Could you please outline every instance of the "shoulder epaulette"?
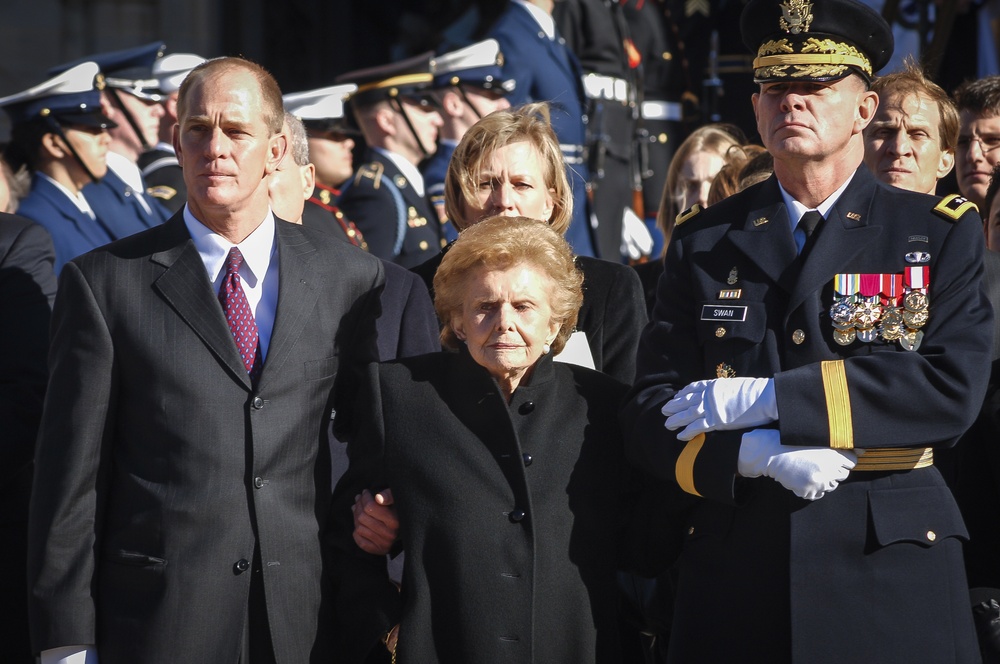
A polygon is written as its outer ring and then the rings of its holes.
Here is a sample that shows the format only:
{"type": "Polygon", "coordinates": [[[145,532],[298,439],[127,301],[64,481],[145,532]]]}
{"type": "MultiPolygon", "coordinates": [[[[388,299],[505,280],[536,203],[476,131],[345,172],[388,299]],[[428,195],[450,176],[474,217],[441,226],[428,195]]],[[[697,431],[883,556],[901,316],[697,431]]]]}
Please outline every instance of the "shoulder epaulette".
{"type": "Polygon", "coordinates": [[[699,204],[695,204],[686,210],[678,214],[675,219],[675,227],[680,225],[693,218],[702,212],[703,208],[699,204]]]}
{"type": "Polygon", "coordinates": [[[933,209],[935,213],[951,221],[956,221],[971,209],[979,210],[976,204],[957,194],[952,194],[943,198],[933,209]]]}
{"type": "Polygon", "coordinates": [[[165,185],[149,186],[146,191],[150,196],[163,200],[171,200],[178,193],[176,189],[165,185]]]}
{"type": "Polygon", "coordinates": [[[373,188],[377,190],[381,184],[381,180],[384,170],[384,165],[379,162],[373,162],[362,165],[354,176],[354,184],[356,185],[363,179],[372,179],[373,188]]]}

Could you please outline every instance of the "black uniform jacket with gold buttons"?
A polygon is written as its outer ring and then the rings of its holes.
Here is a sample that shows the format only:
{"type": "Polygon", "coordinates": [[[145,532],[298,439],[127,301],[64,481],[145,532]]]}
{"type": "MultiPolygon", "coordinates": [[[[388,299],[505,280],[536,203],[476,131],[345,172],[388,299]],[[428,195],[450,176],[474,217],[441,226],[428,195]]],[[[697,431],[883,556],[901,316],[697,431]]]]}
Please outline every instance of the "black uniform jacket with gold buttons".
{"type": "Polygon", "coordinates": [[[387,582],[384,558],[360,553],[351,539],[351,510],[339,507],[342,555],[333,567],[340,580],[337,597],[343,635],[350,641],[341,651],[345,662],[357,661],[377,640],[377,635],[401,620],[398,650],[400,662],[619,662],[621,657],[617,639],[615,571],[620,553],[643,555],[656,546],[645,540],[650,524],[626,524],[643,506],[637,474],[626,462],[615,415],[626,386],[598,372],[541,357],[530,379],[516,389],[508,405],[491,376],[463,348],[378,365],[370,402],[375,406],[368,435],[350,445],[350,469],[336,490],[335,503],[351,500],[359,487],[392,486],[406,555],[401,594],[387,582]],[[627,533],[636,533],[642,542],[626,541],[627,533]]]}
{"type": "Polygon", "coordinates": [[[774,177],[710,208],[679,226],[671,243],[652,319],[642,335],[637,361],[637,381],[621,416],[632,461],[673,484],[673,505],[687,510],[676,619],[670,642],[678,661],[740,661],[750,651],[768,661],[970,661],[975,651],[960,556],[965,527],[937,469],[926,462],[933,448],[950,446],[971,423],[983,399],[990,355],[992,310],[980,290],[983,242],[980,218],[973,208],[880,185],[862,166],[818,229],[814,246],[799,270],[788,214],[774,177]],[[664,428],[663,404],[688,382],[720,376],[774,377],[782,444],[866,449],[874,471],[857,469],[833,492],[812,503],[798,498],[770,478],[737,478],[737,461],[743,431],[714,432],[686,443],[664,428]],[[914,352],[884,340],[835,344],[830,314],[835,274],[899,274],[909,265],[905,257],[915,251],[929,260],[929,315],[921,345],[914,352]],[[917,469],[892,470],[891,449],[917,469]]]}
{"type": "Polygon", "coordinates": [[[425,198],[417,194],[408,180],[390,160],[380,153],[369,149],[364,156],[366,160],[344,186],[338,204],[343,213],[356,224],[368,245],[368,250],[380,258],[394,262],[409,268],[420,264],[439,252],[443,246],[440,222],[425,198]]]}

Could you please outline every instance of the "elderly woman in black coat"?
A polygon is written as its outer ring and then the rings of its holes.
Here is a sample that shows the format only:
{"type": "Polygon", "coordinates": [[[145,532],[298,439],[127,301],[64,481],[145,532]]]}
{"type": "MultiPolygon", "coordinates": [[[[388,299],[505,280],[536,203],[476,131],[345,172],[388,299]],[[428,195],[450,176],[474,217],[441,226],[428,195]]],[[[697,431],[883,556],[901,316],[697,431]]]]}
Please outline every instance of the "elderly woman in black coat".
{"type": "Polygon", "coordinates": [[[351,467],[336,492],[343,505],[362,487],[392,486],[406,558],[401,592],[387,581],[384,556],[364,554],[351,539],[350,511],[342,508],[339,540],[342,554],[333,566],[339,581],[337,602],[347,661],[363,659],[380,638],[400,663],[535,662],[619,662],[615,575],[622,552],[646,553],[640,540],[646,530],[634,507],[641,484],[624,461],[616,410],[626,387],[608,376],[586,368],[552,361],[572,332],[581,300],[582,276],[565,241],[546,225],[527,218],[491,218],[465,230],[443,259],[434,280],[437,312],[444,325],[442,341],[448,351],[386,363],[373,368],[370,427],[351,447],[351,467]]]}

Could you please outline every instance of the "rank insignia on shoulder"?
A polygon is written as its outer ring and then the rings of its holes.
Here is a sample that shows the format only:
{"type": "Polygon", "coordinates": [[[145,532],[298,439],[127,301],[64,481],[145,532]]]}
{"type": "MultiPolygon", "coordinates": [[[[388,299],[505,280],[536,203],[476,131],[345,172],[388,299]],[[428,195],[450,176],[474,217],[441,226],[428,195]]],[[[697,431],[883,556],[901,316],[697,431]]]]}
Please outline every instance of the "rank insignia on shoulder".
{"type": "Polygon", "coordinates": [[[953,221],[957,221],[963,215],[971,209],[979,210],[976,204],[961,196],[956,194],[952,194],[943,198],[933,209],[933,211],[944,218],[953,221]]]}
{"type": "Polygon", "coordinates": [[[147,187],[146,193],[153,197],[162,200],[171,200],[178,193],[176,189],[165,185],[159,185],[157,186],[147,187]]]}
{"type": "Polygon", "coordinates": [[[360,167],[354,177],[354,184],[357,185],[361,180],[366,179],[372,180],[374,189],[380,189],[381,180],[384,170],[384,166],[378,162],[371,162],[360,167]]]}
{"type": "Polygon", "coordinates": [[[701,213],[703,209],[699,204],[695,204],[686,210],[678,214],[675,219],[675,226],[679,226],[689,220],[701,213]]]}

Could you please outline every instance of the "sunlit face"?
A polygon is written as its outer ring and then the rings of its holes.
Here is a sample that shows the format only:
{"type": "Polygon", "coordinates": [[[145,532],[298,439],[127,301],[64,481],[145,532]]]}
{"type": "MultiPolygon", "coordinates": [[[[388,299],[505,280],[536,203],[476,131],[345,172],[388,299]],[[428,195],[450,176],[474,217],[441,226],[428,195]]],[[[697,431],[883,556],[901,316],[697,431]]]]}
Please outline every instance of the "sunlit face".
{"type": "Polygon", "coordinates": [[[279,132],[273,136],[264,122],[259,84],[249,72],[237,68],[206,75],[195,83],[189,91],[186,115],[180,119],[174,142],[188,192],[188,204],[197,219],[211,226],[211,219],[217,215],[227,216],[252,206],[267,205],[267,178],[285,154],[285,136],[279,132]]]}
{"type": "Polygon", "coordinates": [[[852,137],[863,130],[869,120],[874,107],[868,108],[863,99],[878,97],[873,93],[864,91],[862,82],[852,75],[832,82],[788,81],[764,83],[752,99],[758,127],[764,145],[777,161],[785,159],[802,160],[820,160],[847,150],[852,137]]]}
{"type": "Polygon", "coordinates": [[[310,158],[315,165],[317,181],[329,187],[338,187],[351,177],[353,173],[353,150],[355,143],[351,137],[335,132],[328,132],[308,131],[308,139],[310,158]]]}
{"type": "Polygon", "coordinates": [[[504,110],[510,108],[510,103],[505,96],[493,91],[476,87],[468,86],[463,87],[467,103],[473,107],[479,118],[473,118],[474,121],[498,110],[504,110]]]}
{"type": "Polygon", "coordinates": [[[991,171],[1000,160],[1000,116],[983,117],[964,109],[960,114],[960,134],[956,154],[956,174],[961,194],[978,205],[982,207],[989,184],[991,171]]]}
{"type": "Polygon", "coordinates": [[[995,196],[989,213],[986,217],[985,226],[985,232],[987,248],[991,250],[1000,252],[1000,195],[995,196]]]}
{"type": "Polygon", "coordinates": [[[496,150],[491,157],[484,160],[481,172],[473,175],[475,179],[478,209],[465,209],[465,219],[458,224],[463,228],[485,218],[496,216],[522,216],[548,222],[553,212],[553,190],[545,180],[543,161],[537,149],[526,140],[508,144],[496,150]]]}
{"type": "Polygon", "coordinates": [[[451,323],[456,336],[465,342],[472,358],[512,392],[520,380],[527,375],[543,353],[543,345],[552,343],[559,330],[559,324],[552,321],[552,313],[548,295],[554,288],[552,281],[543,271],[529,264],[522,263],[505,270],[489,270],[484,267],[475,268],[465,279],[465,296],[460,313],[453,318],[451,323]]]}
{"type": "MultiPolygon", "coordinates": [[[[116,93],[125,108],[133,118],[148,146],[152,146],[157,143],[160,129],[160,119],[165,115],[165,109],[160,102],[141,99],[123,90],[117,90],[116,93]]],[[[117,146],[122,146],[129,151],[140,154],[145,148],[119,107],[115,103],[110,103],[110,109],[106,105],[104,108],[110,119],[117,123],[117,127],[111,130],[111,137],[117,146]]]]}
{"type": "Polygon", "coordinates": [[[72,154],[67,151],[62,163],[76,185],[81,188],[91,182],[90,175],[100,179],[108,172],[107,157],[110,142],[110,138],[107,130],[83,125],[63,125],[63,133],[65,138],[71,145],[87,170],[83,169],[72,154]]]}
{"type": "Polygon", "coordinates": [[[708,151],[698,151],[691,154],[684,162],[678,176],[677,185],[673,194],[677,210],[682,211],[686,210],[696,203],[705,208],[708,204],[708,196],[713,180],[724,165],[724,160],[722,156],[714,152],[708,151]]]}
{"type": "Polygon", "coordinates": [[[890,93],[882,96],[874,119],[865,131],[865,163],[869,169],[880,181],[900,188],[923,193],[934,193],[937,181],[951,170],[954,162],[954,154],[943,149],[940,132],[940,112],[937,104],[923,95],[911,93],[899,94],[890,93]]]}
{"type": "MultiPolygon", "coordinates": [[[[272,211],[277,218],[300,224],[306,199],[311,195],[313,190],[310,165],[301,166],[296,163],[291,150],[288,150],[268,179],[268,192],[272,211]]],[[[290,133],[287,123],[283,129],[284,134],[290,133]]]]}
{"type": "Polygon", "coordinates": [[[404,118],[396,112],[395,117],[395,129],[397,140],[416,162],[424,158],[424,150],[431,154],[435,152],[439,129],[443,126],[443,121],[437,108],[431,105],[424,105],[408,99],[404,99],[402,105],[412,126],[412,132],[408,126],[404,118]]]}

